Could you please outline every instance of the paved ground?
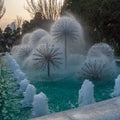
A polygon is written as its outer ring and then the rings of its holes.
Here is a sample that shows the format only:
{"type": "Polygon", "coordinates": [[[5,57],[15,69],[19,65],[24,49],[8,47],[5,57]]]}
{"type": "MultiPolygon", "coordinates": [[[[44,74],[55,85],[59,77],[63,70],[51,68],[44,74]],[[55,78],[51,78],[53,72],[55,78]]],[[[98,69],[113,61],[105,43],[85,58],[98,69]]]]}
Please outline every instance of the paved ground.
{"type": "Polygon", "coordinates": [[[73,109],[68,111],[57,113],[51,114],[43,117],[32,119],[30,120],[120,120],[120,97],[119,97],[105,101],[97,103],[82,107],[82,108],[73,109]]]}

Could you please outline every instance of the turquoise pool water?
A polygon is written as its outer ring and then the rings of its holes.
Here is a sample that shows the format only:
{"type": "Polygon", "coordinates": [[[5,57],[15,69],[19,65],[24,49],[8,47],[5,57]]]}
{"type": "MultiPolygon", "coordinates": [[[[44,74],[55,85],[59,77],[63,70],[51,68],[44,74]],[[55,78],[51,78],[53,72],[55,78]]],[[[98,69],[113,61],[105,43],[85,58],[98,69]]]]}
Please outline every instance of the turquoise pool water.
{"type": "MultiPolygon", "coordinates": [[[[81,86],[83,82],[82,80],[77,80],[74,75],[69,75],[71,76],[67,76],[57,81],[42,81],[42,82],[34,80],[31,82],[37,89],[37,93],[42,92],[43,92],[47,95],[48,99],[49,108],[51,112],[57,112],[67,110],[73,108],[78,107],[77,100],[78,102],[78,92],[81,87],[81,86]]],[[[100,80],[102,81],[97,80],[92,81],[94,85],[94,94],[96,102],[104,100],[111,98],[110,95],[110,94],[113,90],[114,86],[114,79],[110,79],[110,78],[106,80],[100,80]]]]}

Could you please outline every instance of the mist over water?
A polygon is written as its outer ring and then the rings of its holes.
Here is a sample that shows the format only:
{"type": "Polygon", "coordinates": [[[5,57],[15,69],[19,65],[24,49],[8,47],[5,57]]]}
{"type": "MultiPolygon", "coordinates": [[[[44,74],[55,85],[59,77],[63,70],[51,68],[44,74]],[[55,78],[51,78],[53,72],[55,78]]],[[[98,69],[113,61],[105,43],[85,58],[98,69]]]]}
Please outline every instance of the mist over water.
{"type": "Polygon", "coordinates": [[[68,17],[64,16],[59,19],[59,20],[55,21],[51,27],[50,32],[46,31],[42,29],[37,29],[30,33],[25,34],[22,39],[20,45],[16,46],[14,46],[12,50],[12,54],[17,61],[21,66],[21,67],[27,74],[33,78],[37,78],[41,79],[41,75],[42,77],[43,75],[46,80],[47,72],[54,80],[55,76],[62,77],[66,74],[67,75],[74,73],[75,76],[80,79],[102,79],[108,77],[112,75],[116,75],[116,66],[114,58],[114,52],[112,48],[108,45],[104,43],[99,43],[92,46],[89,50],[87,55],[83,55],[82,53],[84,52],[85,48],[85,42],[84,31],[82,27],[72,15],[72,17],[68,17]],[[58,50],[59,48],[59,54],[55,53],[57,48],[58,50]],[[59,58],[59,61],[55,61],[58,60],[59,58]],[[43,65],[40,64],[42,63],[43,65]]]}

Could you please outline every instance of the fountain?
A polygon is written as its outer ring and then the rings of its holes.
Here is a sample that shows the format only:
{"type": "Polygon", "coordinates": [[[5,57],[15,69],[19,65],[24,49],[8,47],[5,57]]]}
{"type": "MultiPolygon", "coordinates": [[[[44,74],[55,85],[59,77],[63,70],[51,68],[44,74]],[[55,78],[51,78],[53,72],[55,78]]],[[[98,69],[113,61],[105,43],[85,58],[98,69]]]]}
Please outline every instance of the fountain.
{"type": "Polygon", "coordinates": [[[18,95],[19,94],[23,94],[23,91],[24,93],[29,83],[29,80],[25,79],[20,82],[20,86],[19,90],[17,90],[18,95]]]}
{"type": "Polygon", "coordinates": [[[18,69],[14,72],[14,77],[17,79],[17,83],[20,84],[20,82],[26,78],[25,76],[25,72],[24,74],[20,69],[18,69]]]}
{"type": "Polygon", "coordinates": [[[103,55],[107,57],[109,61],[113,61],[114,59],[114,51],[108,44],[104,43],[98,43],[94,45],[89,49],[87,57],[101,57],[101,54],[103,57],[103,55]]]}
{"type": "Polygon", "coordinates": [[[15,22],[12,22],[12,23],[7,26],[12,30],[12,34],[16,28],[15,22]]]}
{"type": "MultiPolygon", "coordinates": [[[[70,49],[74,44],[72,43],[74,43],[79,46],[76,46],[76,48],[83,48],[84,42],[83,31],[81,26],[75,19],[68,17],[63,17],[61,18],[54,23],[51,28],[51,34],[54,40],[56,41],[60,41],[64,42],[64,46],[65,62],[65,68],[67,68],[68,57],[67,53],[68,55],[68,51],[70,51],[70,49]]],[[[80,53],[80,50],[79,51],[80,53]]]]}
{"type": "MultiPolygon", "coordinates": [[[[83,49],[85,44],[83,30],[81,26],[74,18],[67,17],[63,17],[58,20],[52,25],[50,34],[44,30],[38,29],[34,31],[23,36],[22,41],[20,45],[16,46],[12,49],[12,55],[14,56],[15,60],[10,57],[7,53],[8,61],[12,61],[10,63],[14,70],[14,75],[17,81],[20,86],[19,90],[17,91],[19,94],[23,94],[24,98],[21,102],[23,107],[33,107],[33,117],[38,117],[49,113],[47,98],[45,94],[43,93],[36,95],[36,87],[38,92],[44,91],[49,97],[49,104],[50,111],[56,112],[61,111],[75,107],[78,105],[81,106],[93,103],[95,102],[94,97],[94,85],[88,80],[94,80],[95,85],[95,90],[99,91],[95,92],[96,101],[103,100],[109,98],[107,95],[109,91],[110,91],[112,87],[108,90],[107,85],[111,85],[111,76],[116,75],[116,66],[114,56],[114,52],[112,48],[107,44],[103,43],[99,43],[92,46],[88,51],[87,55],[81,55],[83,49]],[[81,89],[79,91],[79,97],[77,101],[76,95],[81,84],[81,89]],[[31,81],[34,85],[29,84],[29,82],[26,78],[27,75],[31,81]],[[75,80],[75,72],[80,80],[75,80]],[[18,68],[15,59],[21,66],[21,70],[19,66],[18,68]],[[103,88],[101,87],[99,83],[103,83],[103,88]],[[44,75],[44,71],[47,72],[48,77],[46,77],[46,72],[44,75]],[[26,75],[21,71],[22,70],[27,74],[26,75]],[[82,84],[82,80],[85,80],[83,84],[82,84]],[[71,94],[73,96],[71,99],[71,94]],[[56,69],[53,68],[60,68],[56,69]],[[44,82],[49,81],[50,82],[44,82]],[[57,75],[57,80],[56,78],[57,75]]],[[[119,86],[120,82],[119,78],[117,78],[112,96],[116,96],[120,95],[119,86]]]]}
{"type": "Polygon", "coordinates": [[[40,94],[34,96],[33,107],[33,117],[39,117],[45,115],[49,113],[48,104],[48,100],[45,94],[41,92],[40,94]]]}
{"type": "Polygon", "coordinates": [[[38,29],[36,30],[31,33],[30,40],[29,44],[30,44],[34,47],[36,47],[38,43],[41,39],[43,37],[47,35],[48,35],[47,31],[46,31],[42,29],[38,29]]]}
{"type": "Polygon", "coordinates": [[[7,52],[6,51],[5,56],[8,63],[12,60],[12,59],[11,55],[7,52]]]}
{"type": "Polygon", "coordinates": [[[120,96],[120,75],[117,75],[119,76],[115,79],[115,83],[114,90],[111,94],[112,97],[115,97],[120,96]]]}
{"type": "Polygon", "coordinates": [[[24,99],[21,101],[22,107],[32,107],[33,100],[34,96],[36,93],[36,89],[33,85],[29,84],[27,87],[25,92],[23,93],[24,99]]]}
{"type": "Polygon", "coordinates": [[[42,50],[39,46],[39,48],[37,48],[33,55],[34,55],[33,58],[35,64],[38,65],[39,68],[42,69],[46,69],[47,67],[47,74],[49,78],[50,76],[51,66],[55,67],[59,67],[60,64],[62,64],[61,61],[61,56],[60,58],[61,52],[60,54],[59,49],[52,47],[54,48],[48,48],[50,47],[43,49],[42,50]]]}
{"type": "Polygon", "coordinates": [[[17,63],[16,61],[10,54],[6,52],[6,55],[5,55],[8,63],[13,72],[20,68],[20,67],[17,63]]]}
{"type": "Polygon", "coordinates": [[[80,78],[95,80],[100,79],[104,79],[108,77],[115,76],[116,74],[116,65],[114,57],[114,53],[111,47],[108,45],[104,43],[99,43],[94,45],[89,49],[88,54],[86,59],[80,67],[80,72],[77,73],[77,76],[80,78]]]}
{"type": "Polygon", "coordinates": [[[31,33],[28,33],[26,34],[22,37],[21,44],[26,45],[24,44],[29,44],[31,33]]]}
{"type": "Polygon", "coordinates": [[[90,104],[95,102],[94,97],[94,85],[92,84],[93,83],[88,80],[85,80],[82,85],[81,89],[79,91],[79,95],[78,102],[79,106],[82,106],[90,104]]]}
{"type": "Polygon", "coordinates": [[[17,50],[18,48],[17,52],[15,48],[12,49],[12,53],[14,57],[20,65],[24,62],[22,61],[26,61],[25,60],[30,54],[33,49],[31,45],[27,44],[25,45],[21,45],[17,46],[17,50]]]}
{"type": "Polygon", "coordinates": [[[107,59],[97,58],[88,58],[90,59],[86,59],[82,65],[81,64],[80,72],[77,72],[77,77],[80,79],[86,79],[95,80],[99,80],[107,78],[109,76],[113,75],[113,70],[111,66],[109,64],[107,59]]]}

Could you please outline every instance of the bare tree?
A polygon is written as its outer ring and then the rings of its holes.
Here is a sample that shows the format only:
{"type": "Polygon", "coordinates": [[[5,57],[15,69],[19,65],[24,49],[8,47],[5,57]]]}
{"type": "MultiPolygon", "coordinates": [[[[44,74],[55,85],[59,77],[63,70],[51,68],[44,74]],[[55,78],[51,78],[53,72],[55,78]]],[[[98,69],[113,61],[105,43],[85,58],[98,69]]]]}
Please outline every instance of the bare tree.
{"type": "Polygon", "coordinates": [[[21,26],[23,21],[22,17],[18,16],[17,15],[15,22],[16,28],[21,28],[21,26]]]}
{"type": "Polygon", "coordinates": [[[38,0],[36,3],[35,0],[26,0],[27,4],[27,6],[25,8],[30,14],[32,17],[37,13],[40,13],[42,18],[42,19],[55,20],[59,18],[61,13],[64,2],[64,0],[38,0]]]}
{"type": "Polygon", "coordinates": [[[0,20],[2,18],[5,13],[6,10],[4,6],[4,0],[0,0],[0,20]]]}

